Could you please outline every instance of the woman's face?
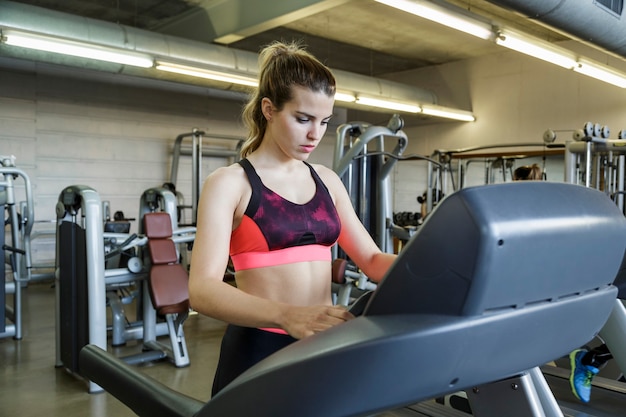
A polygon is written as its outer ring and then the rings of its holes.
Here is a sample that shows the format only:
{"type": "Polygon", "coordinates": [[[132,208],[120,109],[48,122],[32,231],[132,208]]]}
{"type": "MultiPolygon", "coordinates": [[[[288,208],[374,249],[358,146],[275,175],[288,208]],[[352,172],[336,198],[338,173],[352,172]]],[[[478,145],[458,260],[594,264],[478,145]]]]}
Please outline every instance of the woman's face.
{"type": "Polygon", "coordinates": [[[293,87],[292,92],[293,99],[285,104],[282,110],[278,111],[268,98],[262,100],[263,112],[268,122],[265,139],[274,142],[284,153],[292,158],[300,160],[306,160],[319,143],[326,131],[328,123],[332,116],[334,101],[334,97],[330,97],[321,92],[315,92],[303,87],[293,87]]]}

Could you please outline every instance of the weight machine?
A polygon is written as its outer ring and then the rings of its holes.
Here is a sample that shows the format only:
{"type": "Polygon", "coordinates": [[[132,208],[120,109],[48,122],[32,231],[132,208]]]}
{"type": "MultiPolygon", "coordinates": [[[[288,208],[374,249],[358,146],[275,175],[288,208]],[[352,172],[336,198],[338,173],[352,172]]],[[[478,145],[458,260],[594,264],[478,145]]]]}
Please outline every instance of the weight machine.
{"type": "MultiPolygon", "coordinates": [[[[393,115],[387,126],[375,126],[361,122],[355,122],[344,124],[338,127],[333,162],[333,169],[342,180],[347,190],[357,215],[381,250],[388,253],[393,253],[392,231],[393,217],[391,204],[390,181],[389,177],[395,164],[407,146],[408,138],[402,130],[404,123],[399,115],[393,115]],[[397,139],[395,147],[391,152],[384,152],[385,138],[397,139]]],[[[339,254],[335,247],[335,272],[333,276],[334,283],[339,285],[335,300],[335,304],[346,305],[350,303],[352,288],[362,291],[375,289],[376,285],[353,265],[343,259],[346,254],[339,254]]]]}
{"type": "Polygon", "coordinates": [[[405,149],[408,143],[408,139],[405,133],[401,130],[404,124],[399,115],[394,115],[386,126],[375,126],[361,122],[355,122],[344,124],[338,127],[336,144],[334,153],[333,168],[344,183],[359,218],[383,252],[393,253],[392,237],[388,224],[393,218],[391,203],[390,181],[389,177],[395,164],[405,149]],[[395,147],[389,154],[384,151],[385,138],[393,138],[397,140],[395,147]]]}
{"type": "Polygon", "coordinates": [[[34,220],[33,196],[30,180],[27,174],[15,166],[15,156],[0,156],[0,174],[4,178],[0,183],[0,201],[3,205],[8,216],[4,221],[5,225],[0,238],[0,242],[4,256],[0,274],[3,278],[3,282],[0,286],[0,338],[11,337],[19,341],[23,337],[22,320],[22,287],[30,281],[32,264],[31,255],[30,238],[34,220]],[[26,201],[20,204],[20,211],[17,207],[15,191],[15,181],[18,177],[23,180],[26,201]],[[11,280],[5,280],[6,273],[5,268],[7,263],[11,266],[11,280]],[[10,244],[5,243],[7,225],[10,233],[10,244]],[[6,295],[13,295],[12,305],[7,304],[6,295]]]}
{"type": "Polygon", "coordinates": [[[602,190],[615,201],[619,208],[624,212],[624,206],[626,153],[626,132],[622,131],[618,139],[586,135],[579,137],[574,141],[568,141],[566,145],[565,162],[565,182],[575,183],[602,190]]]}
{"type": "Polygon", "coordinates": [[[244,141],[240,138],[235,137],[221,136],[217,139],[228,141],[236,141],[236,145],[234,149],[217,147],[203,147],[203,139],[205,132],[194,127],[191,132],[185,133],[178,135],[174,142],[172,162],[169,182],[177,188],[179,167],[181,155],[191,155],[192,173],[191,179],[192,185],[191,205],[184,205],[179,201],[179,209],[191,209],[191,225],[195,225],[197,220],[197,208],[203,180],[202,171],[202,156],[215,157],[223,157],[230,158],[234,161],[238,160],[240,156],[240,150],[244,141]],[[191,146],[183,146],[183,141],[187,138],[191,138],[191,146]]]}
{"type": "MultiPolygon", "coordinates": [[[[157,322],[157,314],[151,302],[143,261],[138,257],[123,267],[106,268],[106,256],[104,242],[122,242],[113,250],[121,252],[133,247],[143,247],[148,240],[143,236],[104,232],[103,206],[97,191],[85,185],[74,185],[65,188],[60,194],[56,209],[57,217],[57,269],[56,296],[57,300],[56,323],[56,366],[64,367],[73,373],[79,374],[78,353],[85,344],[93,344],[106,350],[108,329],[106,312],[107,300],[112,312],[111,340],[113,345],[122,344],[129,340],[142,339],[144,351],[124,358],[126,363],[135,364],[171,357],[170,352],[156,341],[157,336],[171,334],[167,322],[157,322]],[[117,289],[138,286],[138,320],[135,325],[127,325],[122,301],[117,293],[117,289]]],[[[149,189],[141,195],[140,216],[160,209],[168,213],[174,223],[176,216],[176,200],[172,192],[163,188],[149,189]]],[[[190,360],[186,354],[175,356],[175,366],[188,366],[190,360]]],[[[95,392],[101,389],[91,382],[88,391],[95,392]]],[[[184,236],[181,241],[191,241],[192,237],[184,236]]],[[[192,230],[183,230],[186,234],[192,230]]]]}

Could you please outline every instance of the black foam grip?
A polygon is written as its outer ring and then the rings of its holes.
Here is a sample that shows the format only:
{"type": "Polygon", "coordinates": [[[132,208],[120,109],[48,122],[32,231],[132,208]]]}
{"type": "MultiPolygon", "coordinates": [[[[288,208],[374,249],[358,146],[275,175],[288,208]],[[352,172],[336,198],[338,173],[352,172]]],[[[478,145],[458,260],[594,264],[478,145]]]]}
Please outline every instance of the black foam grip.
{"type": "Polygon", "coordinates": [[[160,382],[138,371],[95,345],[87,345],[81,349],[79,359],[81,374],[101,387],[128,406],[140,417],[192,417],[203,407],[205,403],[173,390],[160,382]]]}

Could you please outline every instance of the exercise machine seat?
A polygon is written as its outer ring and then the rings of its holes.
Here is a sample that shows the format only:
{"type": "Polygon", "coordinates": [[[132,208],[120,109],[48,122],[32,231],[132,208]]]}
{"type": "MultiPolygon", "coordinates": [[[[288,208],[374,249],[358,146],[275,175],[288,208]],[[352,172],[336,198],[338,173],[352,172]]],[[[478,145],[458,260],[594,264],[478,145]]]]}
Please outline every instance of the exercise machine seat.
{"type": "Polygon", "coordinates": [[[345,274],[347,266],[347,259],[337,258],[332,261],[331,276],[331,282],[338,284],[346,284],[345,274]]]}
{"type": "Polygon", "coordinates": [[[160,315],[183,313],[189,310],[188,274],[184,267],[178,262],[178,254],[175,244],[171,239],[172,235],[171,219],[169,213],[163,212],[145,213],[143,218],[144,226],[144,231],[148,239],[147,247],[150,255],[151,265],[149,274],[150,290],[150,295],[154,307],[160,315]]]}
{"type": "MultiPolygon", "coordinates": [[[[295,343],[274,354],[245,372],[203,406],[176,397],[186,405],[166,416],[188,416],[327,417],[366,416],[513,376],[562,356],[589,341],[605,323],[618,292],[612,283],[620,269],[626,245],[626,219],[605,194],[578,185],[542,182],[521,182],[465,188],[444,198],[405,247],[367,303],[363,314],[351,321],[295,343]]],[[[140,416],[150,416],[145,404],[164,404],[170,389],[153,380],[120,390],[118,379],[133,378],[137,371],[115,363],[116,359],[95,346],[87,346],[82,350],[80,366],[86,376],[123,401],[140,416]],[[137,393],[130,400],[125,390],[137,393]]]]}

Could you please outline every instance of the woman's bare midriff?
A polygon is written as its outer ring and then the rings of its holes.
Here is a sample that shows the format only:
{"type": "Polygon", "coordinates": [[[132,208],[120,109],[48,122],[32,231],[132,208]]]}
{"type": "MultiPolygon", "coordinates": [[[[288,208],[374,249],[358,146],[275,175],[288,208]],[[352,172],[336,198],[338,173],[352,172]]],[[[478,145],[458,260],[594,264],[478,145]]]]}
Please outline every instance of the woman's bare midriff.
{"type": "Polygon", "coordinates": [[[245,270],[237,272],[235,276],[237,287],[244,292],[271,300],[300,306],[323,305],[331,305],[331,267],[330,262],[314,261],[281,265],[263,268],[245,270]]]}

